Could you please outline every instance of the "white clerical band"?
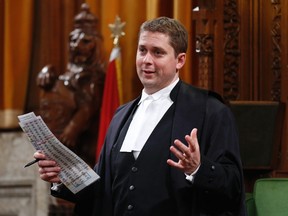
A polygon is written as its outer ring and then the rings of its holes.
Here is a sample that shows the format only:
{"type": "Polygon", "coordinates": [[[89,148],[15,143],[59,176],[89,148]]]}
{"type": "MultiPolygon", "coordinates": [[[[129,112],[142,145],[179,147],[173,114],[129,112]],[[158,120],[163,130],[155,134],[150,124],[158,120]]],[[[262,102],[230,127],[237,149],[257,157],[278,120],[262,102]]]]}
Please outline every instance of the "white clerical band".
{"type": "Polygon", "coordinates": [[[133,152],[136,159],[138,156],[153,130],[172,104],[174,104],[170,97],[170,93],[173,88],[177,83],[177,80],[167,87],[149,96],[143,89],[142,91],[142,95],[140,100],[139,105],[135,113],[131,122],[124,140],[120,150],[120,152],[133,152]]]}

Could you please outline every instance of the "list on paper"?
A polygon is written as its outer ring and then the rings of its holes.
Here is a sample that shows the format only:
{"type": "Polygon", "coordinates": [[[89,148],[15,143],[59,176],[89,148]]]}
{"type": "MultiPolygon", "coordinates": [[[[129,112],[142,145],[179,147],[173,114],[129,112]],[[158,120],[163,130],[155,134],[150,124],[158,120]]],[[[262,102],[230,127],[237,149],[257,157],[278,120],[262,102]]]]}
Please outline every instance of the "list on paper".
{"type": "Polygon", "coordinates": [[[54,135],[47,126],[41,117],[34,114],[34,111],[26,114],[18,116],[20,126],[24,132],[35,149],[41,151],[50,159],[54,160],[61,168],[59,175],[61,181],[71,192],[76,193],[80,191],[87,186],[99,179],[100,177],[93,169],[72,151],[60,142],[54,135]]]}

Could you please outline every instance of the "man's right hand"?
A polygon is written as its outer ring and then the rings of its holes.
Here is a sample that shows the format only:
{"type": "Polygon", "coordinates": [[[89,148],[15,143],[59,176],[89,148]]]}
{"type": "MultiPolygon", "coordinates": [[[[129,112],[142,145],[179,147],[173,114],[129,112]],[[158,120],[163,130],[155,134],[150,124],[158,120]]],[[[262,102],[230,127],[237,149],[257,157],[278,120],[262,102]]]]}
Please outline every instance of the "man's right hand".
{"type": "Polygon", "coordinates": [[[61,182],[58,176],[59,173],[61,169],[57,164],[56,162],[52,160],[48,160],[45,155],[41,152],[38,151],[34,153],[34,158],[36,159],[40,159],[38,162],[39,170],[39,174],[41,179],[48,182],[53,183],[59,183],[61,182]]]}

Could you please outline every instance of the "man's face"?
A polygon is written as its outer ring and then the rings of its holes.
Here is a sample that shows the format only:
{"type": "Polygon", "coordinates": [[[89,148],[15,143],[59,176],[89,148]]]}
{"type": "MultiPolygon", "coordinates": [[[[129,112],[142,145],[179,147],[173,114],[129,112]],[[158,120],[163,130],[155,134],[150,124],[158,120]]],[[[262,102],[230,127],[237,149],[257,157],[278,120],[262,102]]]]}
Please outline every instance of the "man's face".
{"type": "Polygon", "coordinates": [[[179,75],[178,70],[184,65],[185,61],[186,53],[180,53],[176,58],[173,47],[169,43],[169,36],[158,32],[153,32],[145,31],[140,34],[136,58],[136,67],[138,76],[140,80],[144,87],[146,93],[151,94],[156,92],[167,86],[177,79],[179,75]]]}

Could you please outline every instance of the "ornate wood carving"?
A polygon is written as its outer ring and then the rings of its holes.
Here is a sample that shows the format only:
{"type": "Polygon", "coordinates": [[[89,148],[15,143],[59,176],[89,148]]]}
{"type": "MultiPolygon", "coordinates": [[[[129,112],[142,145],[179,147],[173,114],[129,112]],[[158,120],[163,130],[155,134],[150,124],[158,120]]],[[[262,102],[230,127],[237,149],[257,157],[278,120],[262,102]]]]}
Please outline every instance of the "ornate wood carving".
{"type": "Polygon", "coordinates": [[[192,15],[193,17],[195,28],[195,59],[191,59],[196,66],[197,64],[195,78],[197,78],[197,85],[201,87],[217,91],[218,93],[222,94],[225,100],[237,100],[239,93],[239,80],[238,80],[240,56],[239,41],[240,21],[240,17],[238,13],[238,9],[237,0],[225,0],[219,1],[207,0],[205,1],[199,1],[198,4],[199,10],[194,10],[192,15]]]}
{"type": "Polygon", "coordinates": [[[223,62],[224,66],[224,81],[223,92],[225,100],[237,100],[239,93],[238,73],[239,75],[239,61],[240,55],[239,42],[240,18],[238,12],[237,4],[237,0],[225,0],[224,3],[224,43],[224,53],[225,53],[223,62]]]}
{"type": "Polygon", "coordinates": [[[197,80],[195,83],[199,87],[207,89],[214,89],[214,83],[213,76],[215,72],[214,63],[214,38],[215,22],[216,24],[215,17],[215,12],[214,8],[215,6],[215,2],[210,0],[211,1],[205,0],[206,1],[201,1],[196,5],[199,10],[193,10],[193,22],[195,29],[195,34],[194,41],[195,43],[193,47],[195,52],[193,54],[195,58],[192,59],[192,64],[197,65],[197,67],[194,76],[197,80]]]}
{"type": "MultiPolygon", "coordinates": [[[[257,0],[253,1],[235,0],[207,0],[203,1],[193,1],[192,24],[193,33],[192,37],[193,55],[191,60],[193,68],[192,75],[193,84],[214,90],[223,95],[226,101],[231,101],[231,104],[241,101],[247,101],[251,102],[262,101],[270,101],[279,102],[280,107],[287,113],[287,104],[288,100],[287,93],[288,86],[287,59],[287,43],[288,1],[284,0],[275,0],[265,1],[257,0]]],[[[276,125],[274,130],[277,134],[276,139],[277,146],[281,144],[281,149],[279,157],[279,164],[275,165],[274,176],[287,176],[288,171],[287,154],[287,117],[285,114],[276,125]],[[280,128],[283,122],[283,129],[280,128]]],[[[253,185],[253,181],[260,176],[271,175],[270,171],[264,172],[256,169],[251,172],[245,172],[245,179],[248,183],[248,186],[253,185]]],[[[262,112],[263,108],[258,110],[262,112]]]]}
{"type": "Polygon", "coordinates": [[[66,71],[63,73],[56,73],[56,68],[52,65],[46,65],[38,75],[37,84],[41,89],[40,94],[40,107],[39,112],[45,122],[60,141],[71,149],[93,167],[95,160],[95,150],[98,132],[99,115],[102,98],[102,94],[104,81],[104,71],[101,54],[102,35],[96,30],[97,18],[91,13],[87,4],[83,4],[80,13],[74,17],[74,28],[70,34],[69,39],[69,58],[66,71]],[[57,78],[56,74],[61,74],[57,78]]]}
{"type": "Polygon", "coordinates": [[[281,93],[281,48],[280,44],[281,40],[281,4],[280,0],[271,0],[271,2],[273,9],[274,15],[272,19],[272,28],[271,32],[272,42],[272,64],[271,68],[274,78],[273,85],[272,83],[271,96],[273,101],[280,101],[281,93]]]}
{"type": "Polygon", "coordinates": [[[213,66],[213,46],[214,48],[213,39],[213,35],[209,34],[199,34],[197,35],[196,36],[196,53],[198,54],[199,62],[199,86],[203,88],[210,89],[212,88],[213,66]]]}

